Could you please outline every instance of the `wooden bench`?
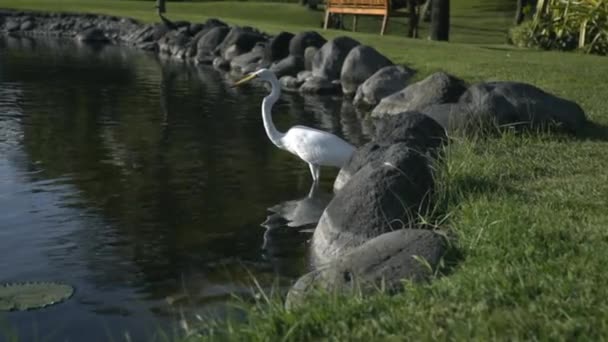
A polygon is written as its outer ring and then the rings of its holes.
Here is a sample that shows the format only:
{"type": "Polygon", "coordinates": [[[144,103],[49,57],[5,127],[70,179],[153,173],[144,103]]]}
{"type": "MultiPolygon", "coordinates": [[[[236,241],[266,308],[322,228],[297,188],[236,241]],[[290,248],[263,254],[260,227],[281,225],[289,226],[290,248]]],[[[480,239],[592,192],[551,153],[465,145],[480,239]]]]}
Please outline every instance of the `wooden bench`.
{"type": "Polygon", "coordinates": [[[353,20],[353,31],[356,31],[357,21],[357,15],[368,15],[383,16],[383,18],[380,35],[384,35],[388,24],[388,20],[390,16],[407,16],[407,12],[400,12],[391,10],[390,0],[326,0],[325,5],[325,12],[324,29],[328,29],[330,14],[350,14],[354,15],[353,20]]]}

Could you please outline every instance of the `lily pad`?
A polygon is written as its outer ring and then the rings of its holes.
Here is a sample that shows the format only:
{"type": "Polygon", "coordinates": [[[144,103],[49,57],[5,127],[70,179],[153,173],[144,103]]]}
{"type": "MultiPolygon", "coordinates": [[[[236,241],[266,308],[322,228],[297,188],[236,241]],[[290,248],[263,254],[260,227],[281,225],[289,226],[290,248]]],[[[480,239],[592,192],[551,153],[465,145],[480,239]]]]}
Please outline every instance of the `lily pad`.
{"type": "Polygon", "coordinates": [[[74,292],[74,288],[69,285],[47,282],[30,282],[26,283],[20,283],[0,284],[0,311],[5,311],[37,309],[62,302],[72,296],[74,292]]]}

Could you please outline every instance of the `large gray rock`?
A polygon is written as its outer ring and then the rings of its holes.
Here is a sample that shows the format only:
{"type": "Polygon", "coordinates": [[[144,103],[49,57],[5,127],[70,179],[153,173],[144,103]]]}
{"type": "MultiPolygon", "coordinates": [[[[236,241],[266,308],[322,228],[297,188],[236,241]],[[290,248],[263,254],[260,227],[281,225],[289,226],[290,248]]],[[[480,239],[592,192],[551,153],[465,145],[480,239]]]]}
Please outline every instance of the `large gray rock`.
{"type": "Polygon", "coordinates": [[[296,77],[290,76],[284,76],[279,79],[279,83],[281,84],[281,89],[287,92],[296,92],[298,91],[300,86],[302,85],[303,81],[299,81],[296,77]]]}
{"type": "Polygon", "coordinates": [[[210,18],[206,20],[204,24],[204,30],[209,30],[216,27],[229,27],[229,25],[221,20],[220,20],[216,18],[210,18]]]}
{"type": "Polygon", "coordinates": [[[469,108],[459,103],[445,103],[443,104],[436,104],[426,107],[419,111],[433,119],[443,127],[446,131],[451,133],[460,131],[462,132],[472,128],[470,120],[472,117],[469,108]]]}
{"type": "Polygon", "coordinates": [[[230,60],[230,69],[236,73],[245,74],[255,70],[257,65],[261,62],[264,57],[266,50],[266,46],[262,44],[258,44],[251,51],[235,57],[230,60]]]}
{"type": "Polygon", "coordinates": [[[166,26],[171,30],[178,30],[183,29],[187,31],[190,25],[190,22],[183,20],[181,20],[171,21],[166,18],[162,17],[162,23],[166,26]]]}
{"type": "Polygon", "coordinates": [[[289,48],[290,42],[294,36],[292,33],[286,32],[281,32],[275,36],[271,38],[266,46],[264,61],[269,64],[283,59],[289,55],[289,48]]]}
{"type": "Polygon", "coordinates": [[[428,158],[402,143],[384,146],[372,142],[356,151],[349,163],[358,163],[357,158],[364,160],[363,165],[337,193],[326,209],[317,226],[312,239],[312,258],[318,262],[324,263],[348,252],[372,238],[393,230],[409,227],[415,223],[419,211],[424,211],[429,203],[434,186],[428,158]]]}
{"type": "Polygon", "coordinates": [[[266,41],[266,37],[262,34],[249,28],[232,27],[222,42],[216,47],[215,54],[221,56],[227,59],[225,55],[227,50],[231,48],[235,49],[237,55],[239,55],[249,51],[259,42],[266,41]]]}
{"type": "Polygon", "coordinates": [[[358,87],[353,103],[357,106],[362,107],[368,107],[377,105],[382,99],[406,87],[409,81],[415,72],[414,70],[403,66],[392,65],[380,69],[358,87]]]}
{"type": "Polygon", "coordinates": [[[353,155],[348,164],[342,167],[335,179],[333,190],[337,192],[362,168],[369,163],[378,164],[400,154],[395,152],[405,148],[413,150],[426,157],[433,158],[437,156],[439,148],[448,141],[445,129],[433,119],[423,113],[415,112],[406,112],[401,114],[374,120],[375,130],[372,141],[359,148],[353,155]]]}
{"type": "Polygon", "coordinates": [[[390,144],[398,142],[406,142],[411,148],[415,148],[420,151],[423,150],[434,150],[440,147],[447,142],[447,137],[446,130],[434,119],[420,112],[411,111],[374,120],[375,128],[376,126],[374,141],[383,144],[390,144]]]}
{"type": "Polygon", "coordinates": [[[157,41],[166,34],[170,30],[164,25],[157,24],[155,25],[146,25],[132,31],[126,35],[123,39],[130,44],[134,45],[140,48],[147,50],[158,50],[157,41]]]}
{"type": "Polygon", "coordinates": [[[158,42],[158,47],[160,53],[172,56],[181,59],[185,58],[187,51],[191,38],[188,34],[186,30],[174,31],[169,32],[162,37],[158,42]]]}
{"type": "Polygon", "coordinates": [[[393,65],[393,63],[386,57],[373,48],[365,45],[360,45],[353,48],[348,54],[345,59],[341,70],[340,77],[343,93],[347,95],[354,94],[359,86],[380,69],[387,66],[393,65]]]}
{"type": "Polygon", "coordinates": [[[189,57],[194,57],[198,54],[199,48],[199,42],[212,30],[219,27],[224,27],[223,34],[220,31],[219,36],[214,36],[212,35],[208,37],[206,42],[201,43],[201,53],[205,53],[207,56],[212,55],[214,50],[223,40],[229,31],[229,29],[226,24],[219,20],[213,18],[208,20],[203,24],[194,24],[190,26],[188,30],[189,34],[193,36],[188,53],[189,57]],[[205,46],[205,45],[215,41],[216,43],[205,46]]]}
{"type": "Polygon", "coordinates": [[[312,46],[305,48],[304,57],[304,62],[305,70],[310,71],[312,71],[312,62],[315,56],[319,49],[319,48],[312,46]]]}
{"type": "Polygon", "coordinates": [[[341,168],[334,181],[333,190],[336,193],[343,188],[354,175],[365,166],[371,163],[378,167],[386,158],[386,156],[390,156],[390,158],[395,159],[394,157],[400,157],[399,151],[410,149],[406,144],[401,145],[397,144],[380,144],[374,141],[370,141],[358,148],[353,154],[349,162],[341,168]]]}
{"type": "Polygon", "coordinates": [[[104,31],[98,28],[91,28],[81,32],[76,35],[76,39],[81,42],[92,43],[105,43],[110,42],[104,31]]]}
{"type": "Polygon", "coordinates": [[[312,72],[307,70],[302,70],[304,71],[300,71],[297,75],[297,80],[302,82],[302,83],[306,81],[310,78],[312,77],[312,72]]]}
{"type": "Polygon", "coordinates": [[[301,32],[295,35],[291,40],[289,46],[289,54],[303,58],[305,51],[308,47],[314,47],[319,48],[326,43],[326,39],[321,36],[321,35],[314,31],[308,31],[304,32],[301,32]]]}
{"type": "Polygon", "coordinates": [[[334,39],[325,43],[315,55],[312,62],[312,71],[314,76],[331,80],[339,79],[343,64],[346,57],[352,49],[360,44],[359,42],[349,37],[343,36],[334,39]]]}
{"type": "Polygon", "coordinates": [[[313,94],[322,95],[339,94],[341,90],[340,82],[336,81],[332,82],[326,78],[315,76],[309,76],[306,80],[300,87],[299,91],[304,94],[313,94]]]}
{"type": "Polygon", "coordinates": [[[319,268],[301,277],[291,289],[286,297],[286,308],[292,308],[304,302],[307,295],[319,290],[334,292],[362,291],[364,293],[373,293],[377,289],[382,287],[391,292],[401,290],[403,280],[418,281],[428,280],[438,266],[442,257],[446,254],[448,244],[444,237],[430,230],[412,229],[401,229],[383,234],[366,242],[348,253],[325,265],[320,265],[319,268]]]}
{"type": "Polygon", "coordinates": [[[204,24],[196,23],[191,23],[188,28],[188,34],[191,36],[195,36],[199,33],[202,32],[205,27],[205,25],[204,24]]]}
{"type": "Polygon", "coordinates": [[[464,81],[460,79],[443,72],[438,72],[429,76],[423,80],[413,84],[400,91],[382,99],[372,112],[372,117],[381,117],[385,115],[391,115],[409,111],[417,111],[434,104],[450,103],[457,102],[466,89],[464,81]]]}
{"type": "Polygon", "coordinates": [[[212,64],[214,68],[220,70],[224,70],[226,71],[230,69],[230,61],[227,60],[222,57],[217,57],[213,60],[212,64]]]}
{"type": "Polygon", "coordinates": [[[225,38],[230,30],[228,27],[220,26],[211,29],[207,32],[202,35],[197,41],[196,47],[197,51],[195,59],[195,62],[201,64],[211,64],[216,57],[215,51],[218,46],[225,38]]]}
{"type": "Polygon", "coordinates": [[[514,82],[489,82],[472,85],[460,98],[459,103],[469,117],[467,121],[471,124],[489,125],[493,127],[515,126],[524,128],[533,127],[546,127],[555,125],[567,131],[576,132],[583,128],[587,122],[585,113],[577,103],[555,96],[529,84],[514,82]]]}
{"type": "Polygon", "coordinates": [[[27,31],[32,30],[35,26],[35,24],[33,20],[25,20],[25,21],[21,23],[20,28],[21,31],[27,31]]]}
{"type": "Polygon", "coordinates": [[[278,78],[285,76],[293,76],[297,75],[297,73],[303,69],[303,61],[301,57],[291,55],[278,62],[274,63],[270,66],[269,70],[274,72],[278,78]]]}
{"type": "Polygon", "coordinates": [[[13,20],[8,20],[5,25],[5,28],[7,32],[11,32],[16,31],[20,29],[20,23],[13,20]]]}
{"type": "Polygon", "coordinates": [[[238,45],[231,45],[231,46],[224,50],[224,51],[220,57],[228,61],[230,61],[234,58],[242,54],[242,51],[236,46],[238,45]]]}

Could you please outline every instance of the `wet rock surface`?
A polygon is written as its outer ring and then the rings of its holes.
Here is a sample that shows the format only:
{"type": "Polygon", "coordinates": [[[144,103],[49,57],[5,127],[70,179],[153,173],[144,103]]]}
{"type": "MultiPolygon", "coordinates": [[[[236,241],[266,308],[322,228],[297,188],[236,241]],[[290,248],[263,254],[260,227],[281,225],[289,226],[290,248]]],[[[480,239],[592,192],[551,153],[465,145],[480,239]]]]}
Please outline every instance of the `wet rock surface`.
{"type": "Polygon", "coordinates": [[[296,34],[291,40],[289,46],[289,55],[304,57],[306,49],[310,47],[319,48],[325,44],[327,40],[315,31],[307,31],[296,34]]]}
{"type": "Polygon", "coordinates": [[[373,48],[365,45],[360,45],[351,49],[344,61],[340,75],[340,79],[343,93],[347,95],[354,94],[359,86],[363,83],[371,76],[380,69],[387,66],[394,65],[391,61],[373,48]]]}
{"type": "Polygon", "coordinates": [[[469,125],[479,124],[483,126],[502,127],[506,126],[515,127],[542,127],[554,125],[574,133],[582,129],[586,123],[586,115],[580,106],[574,102],[556,96],[548,93],[539,88],[529,84],[517,82],[487,82],[473,85],[462,95],[458,102],[464,114],[469,125]]]}
{"type": "Polygon", "coordinates": [[[455,102],[457,102],[460,97],[466,90],[466,86],[463,80],[443,72],[437,72],[420,81],[408,86],[400,91],[382,99],[372,112],[372,117],[379,117],[396,114],[409,111],[418,111],[432,105],[455,102]]]}
{"type": "Polygon", "coordinates": [[[415,70],[402,66],[391,65],[393,66],[387,66],[380,69],[364,81],[357,89],[355,97],[353,101],[354,104],[361,107],[372,107],[378,104],[382,99],[403,89],[407,86],[411,77],[415,74],[415,70]]]}
{"type": "Polygon", "coordinates": [[[343,185],[329,204],[319,222],[313,235],[311,252],[317,264],[324,263],[347,252],[372,238],[393,230],[409,227],[415,223],[418,211],[423,211],[432,195],[434,184],[428,158],[410,148],[404,142],[386,146],[371,142],[357,150],[346,168],[357,169],[347,182],[343,185]]]}
{"type": "Polygon", "coordinates": [[[420,281],[429,279],[447,250],[447,244],[444,237],[430,230],[414,229],[399,229],[368,240],[362,245],[309,273],[300,278],[288,293],[286,300],[286,307],[292,308],[303,303],[308,295],[313,291],[322,290],[332,292],[372,292],[382,287],[386,290],[392,292],[397,291],[401,288],[403,280],[420,281]]]}
{"type": "Polygon", "coordinates": [[[349,37],[341,36],[343,37],[338,37],[325,43],[315,55],[312,61],[312,72],[314,76],[330,80],[334,80],[339,79],[343,64],[348,54],[352,49],[360,44],[359,42],[349,37]]]}

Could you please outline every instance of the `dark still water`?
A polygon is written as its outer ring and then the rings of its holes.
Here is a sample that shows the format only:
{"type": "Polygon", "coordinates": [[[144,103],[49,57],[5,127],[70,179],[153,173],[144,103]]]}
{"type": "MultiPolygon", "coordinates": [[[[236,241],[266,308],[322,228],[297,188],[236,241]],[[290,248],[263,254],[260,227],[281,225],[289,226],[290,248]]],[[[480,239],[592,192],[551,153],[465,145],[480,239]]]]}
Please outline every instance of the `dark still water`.
{"type": "MultiPolygon", "coordinates": [[[[258,85],[233,90],[227,87],[233,81],[211,69],[160,61],[153,55],[116,47],[90,48],[66,41],[49,41],[0,37],[0,283],[27,281],[57,281],[73,285],[77,291],[69,301],[37,311],[0,313],[0,340],[14,330],[23,342],[33,340],[90,341],[121,340],[127,331],[132,340],[145,340],[159,329],[171,329],[182,312],[190,318],[196,314],[222,317],[232,294],[246,296],[251,290],[251,274],[266,288],[285,288],[308,269],[307,246],[311,226],[287,227],[285,221],[270,217],[271,230],[261,226],[274,205],[287,217],[300,207],[309,210],[312,203],[293,201],[307,196],[311,180],[307,165],[273,146],[264,133],[259,107],[266,90],[258,85]]],[[[366,137],[352,107],[337,99],[307,98],[284,94],[275,108],[275,122],[281,131],[294,124],[303,124],[334,132],[359,145],[366,137]]],[[[320,198],[326,201],[336,170],[323,169],[320,198]]]]}

